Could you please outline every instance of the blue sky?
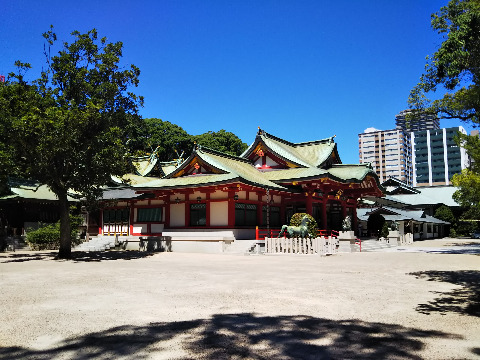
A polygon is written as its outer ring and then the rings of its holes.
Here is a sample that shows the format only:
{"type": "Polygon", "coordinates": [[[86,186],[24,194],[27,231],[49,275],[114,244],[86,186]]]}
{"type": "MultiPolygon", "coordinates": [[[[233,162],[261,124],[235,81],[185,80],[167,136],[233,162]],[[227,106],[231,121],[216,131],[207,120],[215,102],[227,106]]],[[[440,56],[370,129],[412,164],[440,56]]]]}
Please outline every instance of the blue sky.
{"type": "MultiPolygon", "coordinates": [[[[133,92],[145,96],[145,106],[140,110],[144,118],[156,117],[179,125],[192,135],[223,129],[233,132],[249,145],[254,139],[258,126],[270,133],[293,142],[316,140],[335,135],[343,163],[358,163],[358,134],[370,127],[387,130],[395,127],[395,114],[406,108],[409,91],[417,82],[424,68],[425,56],[434,52],[442,40],[430,29],[430,14],[446,4],[448,0],[370,0],[318,1],[182,0],[135,1],[117,0],[50,1],[2,0],[0,28],[0,75],[12,71],[15,59],[33,64],[29,75],[32,79],[38,76],[44,59],[42,34],[53,24],[60,40],[72,41],[69,32],[76,30],[83,32],[93,28],[113,42],[122,41],[124,45],[123,64],[136,64],[141,69],[140,84],[133,92]]],[[[441,127],[458,126],[460,122],[442,121],[441,127]]]]}

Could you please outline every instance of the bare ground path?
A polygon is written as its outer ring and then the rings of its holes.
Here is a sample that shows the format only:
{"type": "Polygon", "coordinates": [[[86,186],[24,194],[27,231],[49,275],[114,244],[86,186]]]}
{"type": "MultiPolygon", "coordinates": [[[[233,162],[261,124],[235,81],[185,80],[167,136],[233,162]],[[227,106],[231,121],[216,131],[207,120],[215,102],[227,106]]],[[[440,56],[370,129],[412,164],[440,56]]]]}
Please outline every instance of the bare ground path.
{"type": "Polygon", "coordinates": [[[310,359],[474,359],[480,357],[480,252],[471,251],[480,242],[470,241],[418,242],[402,251],[390,252],[341,254],[329,257],[303,256],[243,256],[169,253],[149,254],[134,252],[121,253],[77,254],[74,261],[54,261],[52,252],[0,253],[0,359],[310,359]],[[436,248],[457,250],[437,252],[436,248]],[[459,247],[470,251],[458,251],[459,247]]]}

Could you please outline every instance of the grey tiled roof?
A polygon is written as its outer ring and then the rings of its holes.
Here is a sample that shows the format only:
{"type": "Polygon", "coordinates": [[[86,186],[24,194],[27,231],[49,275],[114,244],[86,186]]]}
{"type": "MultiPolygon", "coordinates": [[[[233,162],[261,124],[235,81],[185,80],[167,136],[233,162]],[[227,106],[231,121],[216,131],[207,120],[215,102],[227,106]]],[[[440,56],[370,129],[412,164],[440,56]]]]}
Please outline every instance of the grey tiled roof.
{"type": "Polygon", "coordinates": [[[428,223],[445,224],[449,224],[449,223],[428,215],[422,210],[410,210],[387,207],[384,207],[378,208],[369,208],[371,209],[361,208],[357,209],[357,216],[360,220],[364,221],[368,220],[370,214],[380,212],[386,212],[389,214],[381,214],[385,219],[389,221],[408,221],[412,220],[417,222],[428,223]]]}
{"type": "Polygon", "coordinates": [[[440,186],[436,187],[418,187],[414,189],[421,191],[419,194],[400,194],[390,195],[393,199],[415,206],[444,204],[451,207],[458,207],[459,205],[453,200],[452,196],[454,192],[458,190],[458,188],[451,186],[440,186]]]}

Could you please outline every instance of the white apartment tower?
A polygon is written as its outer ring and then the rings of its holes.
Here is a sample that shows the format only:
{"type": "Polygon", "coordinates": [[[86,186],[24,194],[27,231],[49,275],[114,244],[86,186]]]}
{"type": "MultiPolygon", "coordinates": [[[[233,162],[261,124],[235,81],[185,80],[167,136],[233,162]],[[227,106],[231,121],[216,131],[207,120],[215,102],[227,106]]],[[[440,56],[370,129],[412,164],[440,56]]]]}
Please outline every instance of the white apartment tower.
{"type": "Polygon", "coordinates": [[[411,154],[410,138],[402,129],[380,130],[373,128],[369,128],[359,135],[359,155],[360,163],[370,163],[377,174],[381,183],[391,177],[395,177],[409,185],[413,185],[413,174],[411,154]]]}

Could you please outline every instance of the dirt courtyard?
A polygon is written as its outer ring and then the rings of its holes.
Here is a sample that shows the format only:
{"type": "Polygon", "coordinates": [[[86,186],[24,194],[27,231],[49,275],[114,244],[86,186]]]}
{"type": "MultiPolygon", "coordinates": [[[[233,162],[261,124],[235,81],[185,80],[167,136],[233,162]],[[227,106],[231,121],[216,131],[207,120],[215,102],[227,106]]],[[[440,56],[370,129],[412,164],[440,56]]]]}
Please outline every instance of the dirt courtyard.
{"type": "Polygon", "coordinates": [[[397,251],[342,254],[326,257],[268,255],[253,256],[169,253],[150,254],[134,252],[76,253],[73,261],[55,261],[53,252],[0,253],[0,359],[475,359],[480,357],[480,242],[452,240],[423,241],[397,251]]]}

